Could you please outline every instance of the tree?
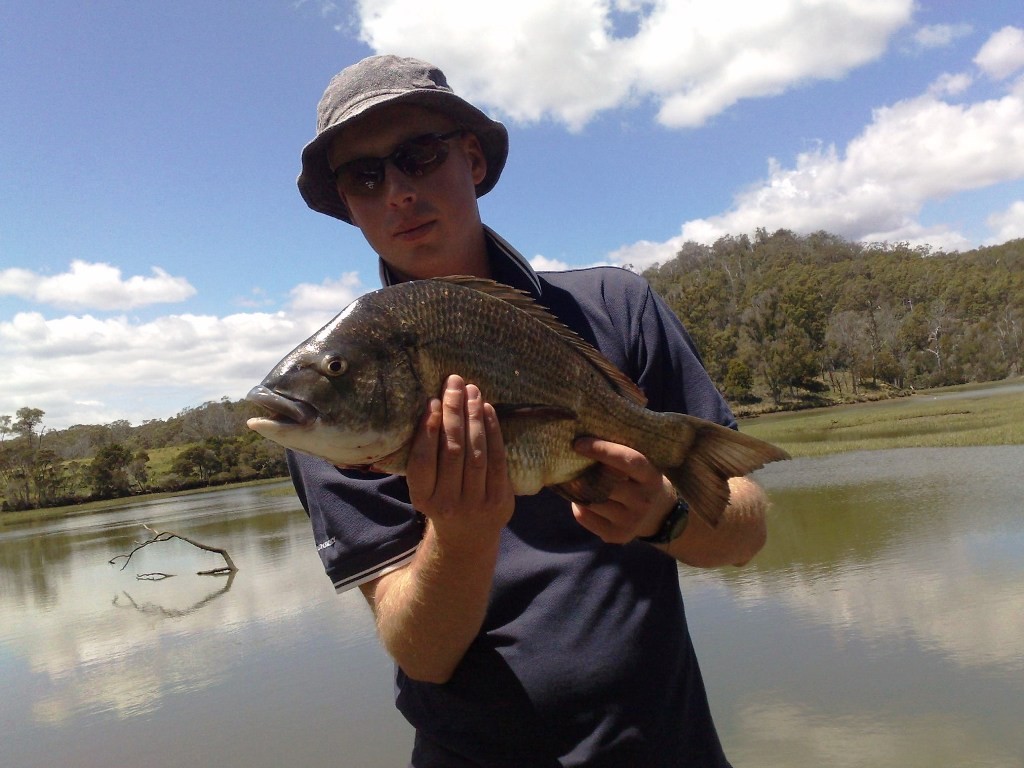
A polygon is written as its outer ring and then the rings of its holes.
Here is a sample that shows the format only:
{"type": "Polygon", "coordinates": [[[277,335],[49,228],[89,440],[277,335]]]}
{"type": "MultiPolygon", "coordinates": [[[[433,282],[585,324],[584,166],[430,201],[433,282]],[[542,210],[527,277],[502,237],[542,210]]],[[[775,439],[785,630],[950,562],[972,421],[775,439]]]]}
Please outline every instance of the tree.
{"type": "Polygon", "coordinates": [[[4,508],[16,510],[28,509],[32,507],[31,494],[31,483],[33,460],[33,453],[26,441],[22,440],[9,445],[4,445],[0,454],[0,473],[5,481],[4,494],[4,508]]]}
{"type": "Polygon", "coordinates": [[[149,477],[148,467],[148,463],[150,459],[149,454],[144,450],[138,450],[127,468],[128,477],[130,482],[136,489],[139,493],[143,493],[147,490],[149,477]]]}
{"type": "Polygon", "coordinates": [[[753,374],[748,365],[741,360],[734,358],[729,361],[723,384],[724,393],[727,398],[739,402],[751,400],[753,387],[753,374]]]}
{"type": "Polygon", "coordinates": [[[36,455],[33,464],[31,477],[36,497],[36,506],[41,507],[54,506],[68,496],[68,474],[59,458],[52,450],[39,450],[36,455]]]}
{"type": "MultiPolygon", "coordinates": [[[[869,356],[867,327],[868,323],[863,313],[855,310],[844,310],[831,314],[826,334],[827,356],[829,363],[827,369],[831,374],[837,368],[849,371],[853,395],[857,394],[859,379],[862,374],[865,359],[869,356]]],[[[840,393],[843,387],[833,378],[833,385],[840,393]]]]}
{"type": "Polygon", "coordinates": [[[785,319],[781,310],[779,292],[774,290],[766,290],[754,297],[742,318],[744,330],[752,345],[757,366],[776,404],[780,403],[782,391],[784,371],[784,361],[780,353],[779,340],[785,319]]]}
{"type": "Polygon", "coordinates": [[[88,467],[88,479],[95,496],[99,498],[110,498],[120,496],[125,496],[130,494],[129,466],[132,461],[132,455],[129,449],[117,442],[101,447],[88,467]]]}
{"type": "Polygon", "coordinates": [[[16,413],[17,419],[12,428],[15,433],[24,438],[31,444],[32,437],[34,436],[35,427],[41,423],[45,412],[36,408],[23,407],[18,409],[16,413]]]}
{"type": "Polygon", "coordinates": [[[172,465],[172,471],[184,477],[194,477],[204,484],[208,484],[212,475],[220,470],[221,464],[215,452],[205,445],[193,445],[178,454],[172,465]]]}

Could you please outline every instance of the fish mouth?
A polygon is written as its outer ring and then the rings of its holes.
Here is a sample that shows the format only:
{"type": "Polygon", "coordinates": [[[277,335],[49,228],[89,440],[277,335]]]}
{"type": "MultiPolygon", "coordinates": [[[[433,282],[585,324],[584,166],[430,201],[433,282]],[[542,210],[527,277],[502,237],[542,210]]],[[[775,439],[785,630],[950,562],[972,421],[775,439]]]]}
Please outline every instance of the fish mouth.
{"type": "Polygon", "coordinates": [[[246,396],[246,399],[256,403],[271,412],[269,418],[280,423],[290,423],[299,426],[306,426],[317,420],[319,413],[313,406],[305,402],[284,396],[273,391],[261,384],[252,388],[246,396]]]}

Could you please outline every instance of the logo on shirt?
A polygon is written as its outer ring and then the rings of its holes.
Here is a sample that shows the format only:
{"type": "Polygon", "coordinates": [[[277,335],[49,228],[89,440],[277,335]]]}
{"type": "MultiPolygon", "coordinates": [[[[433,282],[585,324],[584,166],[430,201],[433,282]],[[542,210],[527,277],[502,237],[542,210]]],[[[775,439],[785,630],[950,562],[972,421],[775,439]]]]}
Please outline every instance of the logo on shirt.
{"type": "Polygon", "coordinates": [[[336,537],[332,537],[317,546],[317,551],[321,551],[333,545],[336,541],[336,537]]]}

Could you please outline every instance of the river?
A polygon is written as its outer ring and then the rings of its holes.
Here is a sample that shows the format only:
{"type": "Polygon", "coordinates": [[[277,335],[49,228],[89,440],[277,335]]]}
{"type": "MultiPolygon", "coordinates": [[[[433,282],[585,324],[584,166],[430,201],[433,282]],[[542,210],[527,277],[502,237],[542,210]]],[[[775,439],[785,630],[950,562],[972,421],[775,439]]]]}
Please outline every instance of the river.
{"type": "MultiPolygon", "coordinates": [[[[0,532],[0,765],[9,768],[214,765],[223,768],[329,765],[380,768],[406,766],[412,733],[392,707],[391,665],[375,641],[370,613],[357,590],[336,596],[313,549],[306,517],[286,485],[239,488],[132,504],[118,510],[0,532]],[[220,558],[177,541],[142,548],[123,571],[107,562],[147,536],[142,522],[227,548],[240,570],[232,577],[195,576],[196,571],[220,565],[220,558]],[[161,581],[137,580],[136,573],[176,573],[161,581]]],[[[883,450],[772,464],[757,474],[772,498],[769,545],[746,569],[679,570],[690,622],[723,743],[736,768],[887,766],[1024,768],[1024,485],[1024,445],[984,448],[883,450]]]]}

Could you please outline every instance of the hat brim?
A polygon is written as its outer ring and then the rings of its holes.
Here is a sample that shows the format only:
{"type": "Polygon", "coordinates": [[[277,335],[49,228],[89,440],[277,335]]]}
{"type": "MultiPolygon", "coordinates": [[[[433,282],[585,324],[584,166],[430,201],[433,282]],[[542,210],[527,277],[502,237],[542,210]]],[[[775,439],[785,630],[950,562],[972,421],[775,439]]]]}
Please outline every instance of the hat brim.
{"type": "Polygon", "coordinates": [[[481,111],[456,95],[445,91],[403,91],[378,92],[360,104],[341,120],[327,127],[305,146],[301,154],[302,167],[297,183],[301,195],[310,208],[352,224],[350,215],[337,190],[328,161],[328,151],[336,135],[354,122],[383,107],[398,104],[409,104],[423,107],[450,117],[460,126],[475,134],[481,145],[487,166],[485,177],[476,187],[477,198],[494,188],[506,162],[508,150],[508,134],[504,125],[491,119],[481,111]]]}

